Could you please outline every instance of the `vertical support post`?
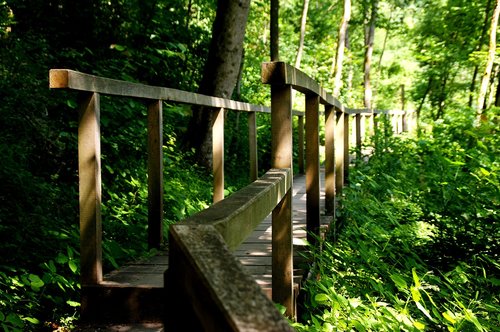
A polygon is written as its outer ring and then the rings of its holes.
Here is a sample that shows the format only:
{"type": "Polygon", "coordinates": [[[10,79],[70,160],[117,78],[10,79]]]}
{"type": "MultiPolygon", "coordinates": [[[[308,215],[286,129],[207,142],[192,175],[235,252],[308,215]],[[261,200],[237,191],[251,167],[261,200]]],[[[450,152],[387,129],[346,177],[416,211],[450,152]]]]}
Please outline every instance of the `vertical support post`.
{"type": "Polygon", "coordinates": [[[306,221],[307,239],[310,244],[316,241],[315,235],[319,237],[320,221],[320,192],[319,169],[319,96],[315,95],[306,95],[306,182],[306,221]]]}
{"type": "Polygon", "coordinates": [[[404,131],[404,112],[398,115],[398,132],[396,133],[400,134],[404,131]]]}
{"type": "Polygon", "coordinates": [[[325,212],[329,215],[335,215],[335,152],[334,148],[335,140],[334,136],[335,134],[335,114],[333,106],[327,105],[329,106],[325,106],[325,212]]]}
{"type": "Polygon", "coordinates": [[[214,110],[212,128],[212,146],[213,168],[213,204],[224,199],[224,108],[219,108],[221,109],[214,110]]]}
{"type": "Polygon", "coordinates": [[[350,163],[349,144],[349,121],[350,115],[346,113],[343,118],[344,122],[343,124],[344,126],[344,132],[345,134],[343,135],[344,141],[344,162],[343,164],[344,168],[343,173],[344,171],[344,183],[346,184],[348,183],[349,167],[350,163]]]}
{"type": "Polygon", "coordinates": [[[361,114],[360,127],[360,135],[361,145],[365,140],[366,134],[366,121],[367,117],[365,114],[361,114]]]}
{"type": "Polygon", "coordinates": [[[82,285],[92,285],[102,283],[102,231],[101,208],[101,167],[100,120],[100,101],[99,94],[95,93],[86,93],[81,96],[79,113],[78,144],[79,181],[80,225],[81,278],[82,285]]]}
{"type": "Polygon", "coordinates": [[[163,236],[163,152],[162,154],[163,137],[162,100],[156,100],[148,105],[148,126],[147,124],[148,132],[148,244],[149,248],[159,248],[162,242],[163,236]]]}
{"type": "MultiPolygon", "coordinates": [[[[293,286],[293,247],[292,218],[292,190],[290,189],[282,200],[275,208],[272,213],[272,300],[276,303],[282,304],[286,309],[286,315],[291,316],[295,316],[293,286]]],[[[272,168],[288,168],[292,169],[292,101],[291,97],[292,93],[292,89],[290,85],[271,85],[271,111],[272,149],[272,168]]]]}
{"type": "Polygon", "coordinates": [[[358,113],[356,114],[355,115],[355,139],[357,152],[356,153],[356,158],[359,159],[361,158],[361,145],[362,141],[361,137],[361,115],[362,114],[358,113]]]}
{"type": "Polygon", "coordinates": [[[339,198],[341,196],[344,185],[344,140],[345,142],[344,136],[349,134],[344,132],[344,117],[347,117],[349,115],[337,110],[336,115],[335,142],[335,180],[336,194],[339,198]]]}
{"type": "Polygon", "coordinates": [[[249,159],[250,167],[249,176],[251,182],[255,181],[258,177],[258,166],[257,143],[257,133],[256,116],[256,112],[249,112],[248,114],[249,146],[249,159]]]}
{"type": "Polygon", "coordinates": [[[299,114],[298,119],[298,162],[299,174],[304,174],[304,116],[299,114]]]}

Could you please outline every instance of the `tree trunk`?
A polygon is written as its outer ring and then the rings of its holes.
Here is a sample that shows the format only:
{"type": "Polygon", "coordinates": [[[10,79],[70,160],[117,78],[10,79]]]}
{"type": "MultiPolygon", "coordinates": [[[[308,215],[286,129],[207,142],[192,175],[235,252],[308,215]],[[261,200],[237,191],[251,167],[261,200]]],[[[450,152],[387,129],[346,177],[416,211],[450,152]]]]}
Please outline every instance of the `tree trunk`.
{"type": "Polygon", "coordinates": [[[498,24],[498,20],[500,12],[500,0],[497,0],[494,12],[491,19],[490,38],[488,57],[486,67],[483,76],[481,86],[479,93],[478,103],[476,112],[478,120],[484,120],[485,116],[483,109],[485,103],[485,99],[493,65],[495,56],[496,46],[496,32],[498,24]]]}
{"type": "MultiPolygon", "coordinates": [[[[230,98],[235,87],[242,59],[243,45],[250,0],[233,1],[229,0],[218,0],[216,16],[213,24],[211,41],[208,58],[205,64],[204,74],[199,86],[198,92],[207,95],[225,98],[230,98]]],[[[192,107],[193,114],[189,124],[185,142],[186,147],[195,149],[195,158],[198,163],[208,168],[212,166],[212,144],[211,130],[213,118],[212,110],[202,107],[192,107]]]]}
{"type": "Polygon", "coordinates": [[[271,61],[279,61],[279,0],[271,0],[270,27],[270,53],[271,61]]]}
{"type": "Polygon", "coordinates": [[[338,98],[340,94],[341,85],[342,81],[342,72],[345,46],[347,37],[347,32],[348,24],[350,20],[351,12],[351,0],[344,0],[344,11],[342,19],[339,30],[338,42],[335,60],[334,64],[334,91],[333,93],[334,97],[338,98]]]}
{"type": "MultiPolygon", "coordinates": [[[[489,13],[491,5],[491,0],[488,0],[485,9],[485,13],[484,22],[482,28],[481,33],[478,44],[476,48],[476,51],[480,51],[484,42],[486,35],[488,23],[489,13]]],[[[469,100],[469,104],[468,102],[469,107],[472,107],[473,102],[477,76],[479,71],[479,65],[475,65],[472,79],[470,87],[469,100]]]]}
{"type": "Polygon", "coordinates": [[[306,31],[307,14],[309,5],[309,0],[304,0],[303,5],[303,9],[301,19],[300,34],[299,47],[297,53],[295,64],[295,68],[300,68],[301,60],[303,52],[305,35],[306,31]]]}
{"type": "Polygon", "coordinates": [[[372,95],[371,82],[370,75],[373,52],[374,39],[375,33],[375,25],[376,21],[377,13],[378,0],[372,0],[371,12],[370,16],[369,23],[365,30],[365,48],[364,71],[364,104],[365,108],[372,109],[372,95]]]}

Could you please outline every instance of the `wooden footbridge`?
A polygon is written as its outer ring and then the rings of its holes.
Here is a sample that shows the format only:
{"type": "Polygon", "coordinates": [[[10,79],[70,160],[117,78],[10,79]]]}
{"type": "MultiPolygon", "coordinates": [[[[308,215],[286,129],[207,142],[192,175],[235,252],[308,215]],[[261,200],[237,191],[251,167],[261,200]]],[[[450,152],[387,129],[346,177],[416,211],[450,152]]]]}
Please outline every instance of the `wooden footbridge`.
{"type": "Polygon", "coordinates": [[[287,331],[292,329],[272,302],[284,305],[288,317],[296,315],[296,301],[302,279],[307,274],[307,262],[301,262],[296,254],[307,242],[313,243],[321,233],[322,225],[328,225],[335,213],[335,200],[342,190],[349,171],[349,138],[360,146],[366,132],[372,132],[378,115],[390,116],[396,133],[406,130],[409,119],[404,111],[387,111],[359,110],[347,108],[320,87],[318,83],[300,71],[282,62],[271,62],[262,64],[262,82],[271,86],[271,108],[177,90],[103,78],[64,69],[50,70],[50,87],[80,91],[78,141],[81,251],[82,320],[91,323],[124,323],[161,322],[167,331],[287,331]],[[147,102],[148,150],[148,245],[159,249],[162,243],[163,206],[162,103],[167,102],[209,107],[215,114],[212,126],[213,148],[214,205],[169,228],[168,252],[131,264],[104,276],[102,270],[101,172],[100,149],[100,95],[138,98],[147,102]],[[224,111],[247,112],[249,121],[250,175],[253,182],[224,200],[224,111]],[[256,117],[260,113],[271,113],[272,143],[271,168],[261,178],[257,178],[257,134],[256,117]],[[322,112],[325,120],[325,163],[320,172],[319,120],[322,112]],[[305,94],[305,112],[292,111],[292,89],[305,94]],[[299,148],[297,177],[293,174],[292,135],[298,135],[299,148]],[[298,117],[298,130],[294,133],[292,121],[294,116],[298,117]]]}

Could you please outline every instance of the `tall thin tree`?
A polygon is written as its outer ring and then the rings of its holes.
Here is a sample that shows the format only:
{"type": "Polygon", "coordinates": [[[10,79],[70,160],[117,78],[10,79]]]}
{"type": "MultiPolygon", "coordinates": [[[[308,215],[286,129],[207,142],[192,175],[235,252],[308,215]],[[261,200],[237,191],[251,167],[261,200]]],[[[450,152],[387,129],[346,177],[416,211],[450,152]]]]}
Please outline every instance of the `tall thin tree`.
{"type": "Polygon", "coordinates": [[[347,30],[351,15],[351,0],[344,0],[344,10],[343,15],[339,29],[338,41],[335,59],[334,64],[334,72],[333,70],[334,78],[334,90],[333,94],[336,98],[340,95],[340,91],[342,83],[342,73],[344,57],[344,54],[346,46],[347,34],[347,30]]]}
{"type": "Polygon", "coordinates": [[[307,15],[309,4],[309,0],[304,0],[303,4],[303,8],[301,17],[300,36],[299,45],[296,57],[295,66],[296,68],[300,68],[301,61],[304,47],[305,34],[306,32],[307,15]]]}
{"type": "Polygon", "coordinates": [[[481,120],[485,118],[485,112],[483,109],[485,105],[485,100],[492,70],[495,57],[496,47],[496,33],[498,25],[498,21],[500,12],[500,0],[496,0],[496,4],[491,20],[489,49],[487,61],[479,93],[477,108],[477,112],[476,112],[478,120],[481,120]]]}
{"type": "MultiPolygon", "coordinates": [[[[365,108],[372,109],[372,93],[370,73],[371,71],[371,65],[373,54],[373,50],[375,34],[375,28],[377,16],[378,0],[371,0],[371,7],[368,24],[365,28],[365,47],[364,70],[364,104],[365,108]]],[[[368,18],[368,11],[369,13],[368,6],[366,12],[368,18]]]]}

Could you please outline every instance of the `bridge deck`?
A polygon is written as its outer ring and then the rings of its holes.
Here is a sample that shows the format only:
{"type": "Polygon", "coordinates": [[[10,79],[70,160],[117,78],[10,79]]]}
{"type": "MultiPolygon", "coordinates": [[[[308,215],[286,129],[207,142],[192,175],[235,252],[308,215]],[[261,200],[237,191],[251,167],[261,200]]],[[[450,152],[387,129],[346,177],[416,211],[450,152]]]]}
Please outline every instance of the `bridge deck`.
{"type": "MultiPolygon", "coordinates": [[[[156,256],[129,264],[104,276],[104,280],[100,285],[83,287],[82,305],[89,310],[85,316],[91,321],[104,323],[115,322],[125,323],[130,322],[158,321],[162,311],[163,283],[163,275],[168,266],[168,256],[165,251],[156,256]]],[[[271,297],[271,215],[263,221],[249,237],[235,252],[244,267],[255,279],[267,295],[271,297]]],[[[305,228],[306,220],[306,202],[305,175],[294,176],[293,200],[294,257],[294,275],[295,289],[297,290],[303,275],[303,270],[298,252],[304,249],[306,236],[305,228]]],[[[321,209],[324,210],[324,190],[321,189],[321,209]]],[[[322,217],[322,224],[327,225],[331,218],[322,217]]],[[[324,177],[323,170],[320,175],[324,177]]]]}

